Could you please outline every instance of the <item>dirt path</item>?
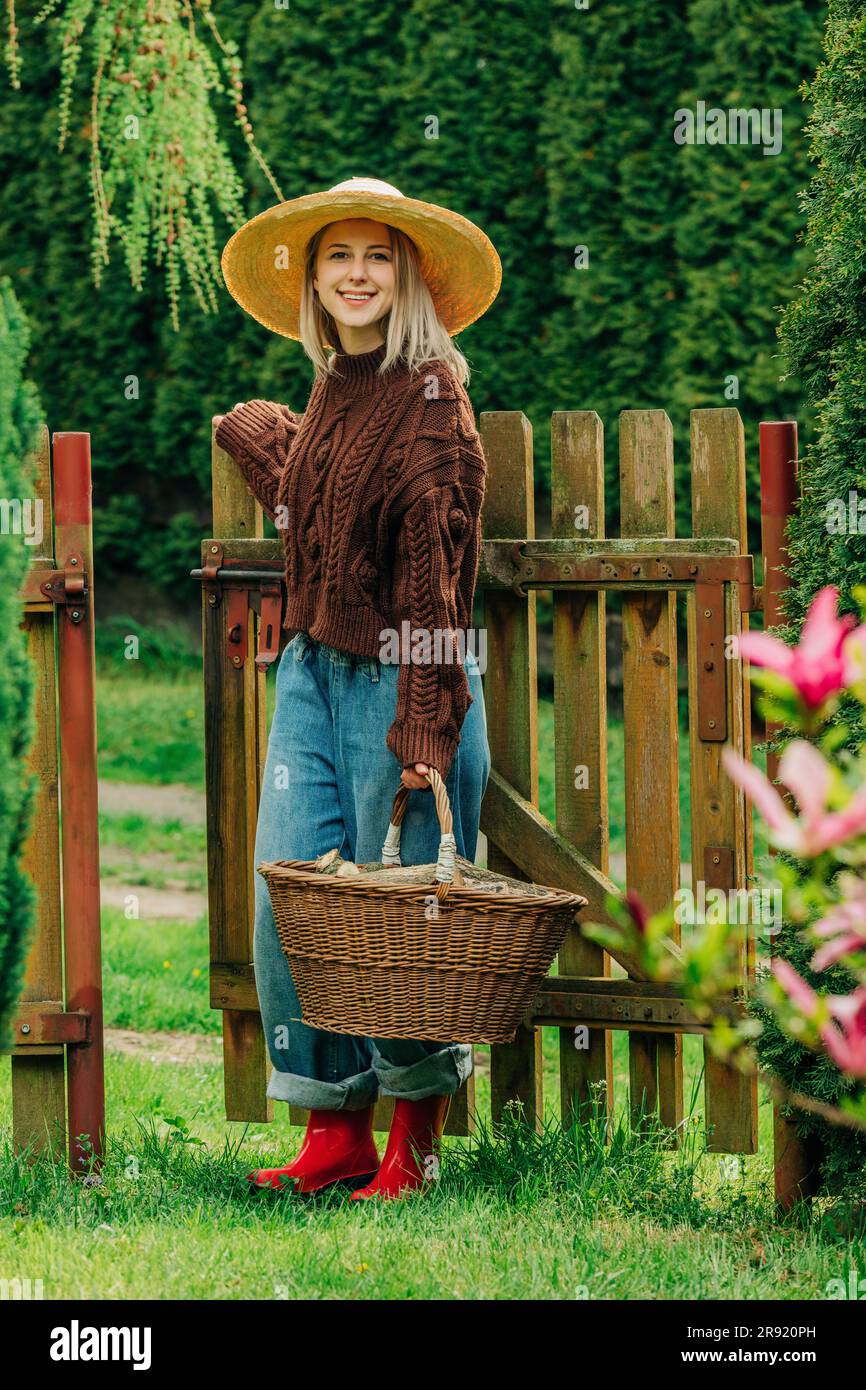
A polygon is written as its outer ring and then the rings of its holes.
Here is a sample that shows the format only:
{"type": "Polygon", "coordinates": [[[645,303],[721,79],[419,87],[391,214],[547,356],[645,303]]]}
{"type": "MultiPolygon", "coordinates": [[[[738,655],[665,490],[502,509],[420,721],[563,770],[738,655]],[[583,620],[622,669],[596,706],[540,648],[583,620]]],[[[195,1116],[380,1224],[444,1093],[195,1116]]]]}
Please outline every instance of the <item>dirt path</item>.
{"type": "Polygon", "coordinates": [[[126,783],[98,779],[98,797],[100,810],[112,815],[139,814],[155,820],[181,820],[191,824],[205,825],[205,795],[194,789],[179,785],[162,785],[126,783]]]}
{"type": "MultiPolygon", "coordinates": [[[[136,900],[139,916],[146,920],[198,921],[207,911],[207,893],[186,886],[183,872],[197,867],[170,854],[157,852],[137,853],[109,843],[100,847],[100,893],[103,906],[125,910],[132,894],[136,900]],[[148,884],[138,881],[143,876],[160,876],[164,882],[148,884]]],[[[103,813],[118,816],[134,813],[157,821],[179,820],[187,824],[205,825],[205,798],[203,794],[182,785],[155,785],[115,782],[100,778],[98,785],[99,808],[103,813]]]]}
{"type": "Polygon", "coordinates": [[[106,1028],[104,1034],[106,1051],[140,1058],[145,1060],[190,1065],[205,1063],[218,1064],[222,1057],[222,1038],[218,1035],[191,1034],[171,1031],[142,1033],[126,1029],[106,1028]]]}
{"type": "MultiPolygon", "coordinates": [[[[137,894],[141,916],[146,918],[196,921],[207,911],[207,895],[169,881],[158,887],[123,882],[122,870],[124,862],[137,871],[150,869],[164,874],[169,880],[173,869],[177,872],[184,867],[168,855],[152,854],[136,856],[135,860],[111,846],[106,846],[101,853],[101,865],[121,868],[121,874],[103,876],[101,892],[104,905],[125,908],[129,893],[137,894]]],[[[99,779],[99,808],[113,815],[138,814],[157,820],[178,819],[190,824],[205,825],[205,794],[181,785],[154,786],[149,784],[120,783],[99,779]]],[[[610,858],[610,872],[615,881],[625,883],[625,854],[615,853],[610,858]]],[[[482,832],[479,836],[477,862],[487,862],[487,840],[482,832]]],[[[684,887],[691,884],[691,865],[684,862],[681,866],[681,882],[684,887]]]]}
{"type": "MultiPolygon", "coordinates": [[[[106,1052],[135,1057],[158,1063],[176,1063],[184,1065],[220,1064],[222,1060],[222,1039],[220,1035],[202,1034],[191,1034],[174,1031],[151,1032],[143,1033],[128,1029],[106,1028],[104,1033],[106,1052]]],[[[489,1071],[489,1053],[476,1050],[473,1064],[476,1074],[489,1071]]]]}

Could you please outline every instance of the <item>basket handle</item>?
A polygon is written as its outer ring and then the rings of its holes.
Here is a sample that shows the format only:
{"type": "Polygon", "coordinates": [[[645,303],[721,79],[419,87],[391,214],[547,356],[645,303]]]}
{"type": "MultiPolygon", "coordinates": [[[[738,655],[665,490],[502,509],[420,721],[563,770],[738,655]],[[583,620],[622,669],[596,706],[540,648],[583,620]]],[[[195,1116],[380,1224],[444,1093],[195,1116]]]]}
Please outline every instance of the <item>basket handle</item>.
{"type": "MultiPolygon", "coordinates": [[[[443,779],[435,768],[429,767],[426,776],[434,795],[436,811],[440,826],[441,835],[437,862],[434,878],[437,884],[436,897],[444,901],[451,886],[463,886],[463,879],[456,861],[456,843],[453,833],[453,819],[449,796],[443,779]]],[[[401,866],[400,851],[401,826],[407,806],[410,789],[401,784],[394,798],[388,830],[381,857],[383,863],[393,866],[401,866]]]]}

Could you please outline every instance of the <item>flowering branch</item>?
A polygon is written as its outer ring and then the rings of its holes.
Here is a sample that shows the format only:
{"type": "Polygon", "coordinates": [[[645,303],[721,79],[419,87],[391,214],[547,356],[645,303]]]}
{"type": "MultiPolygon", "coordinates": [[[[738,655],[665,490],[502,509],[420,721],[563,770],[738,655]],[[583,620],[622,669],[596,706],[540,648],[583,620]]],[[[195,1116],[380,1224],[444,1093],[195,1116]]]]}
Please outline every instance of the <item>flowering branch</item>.
{"type": "MultiPolygon", "coordinates": [[[[723,767],[765,818],[769,842],[792,857],[796,865],[775,862],[786,918],[815,948],[810,967],[815,974],[840,964],[859,982],[850,994],[817,993],[786,960],[775,956],[759,994],[784,1031],[807,1047],[827,1054],[843,1076],[856,1083],[866,1080],[866,754],[853,755],[843,748],[850,732],[842,725],[827,726],[846,694],[866,703],[866,623],[837,615],[838,592],[829,585],[813,598],[798,647],[790,648],[767,634],[742,634],[738,652],[757,668],[749,677],[766,692],[765,711],[772,719],[782,717],[805,737],[792,739],[779,762],[779,780],[792,792],[796,815],[763,773],[730,747],[723,751],[723,767]]],[[[585,923],[583,933],[603,946],[633,952],[650,979],[677,982],[696,1015],[708,1024],[711,1051],[745,1073],[756,1073],[752,1044],[762,1025],[744,1010],[741,961],[748,944],[749,924],[721,914],[694,931],[676,955],[670,951],[675,906],[651,916],[634,893],[608,904],[613,925],[585,923]]],[[[779,1099],[838,1124],[866,1131],[866,1088],[844,1097],[838,1109],[786,1089],[778,1078],[761,1074],[779,1099]]],[[[866,588],[854,591],[866,615],[866,588]]]]}

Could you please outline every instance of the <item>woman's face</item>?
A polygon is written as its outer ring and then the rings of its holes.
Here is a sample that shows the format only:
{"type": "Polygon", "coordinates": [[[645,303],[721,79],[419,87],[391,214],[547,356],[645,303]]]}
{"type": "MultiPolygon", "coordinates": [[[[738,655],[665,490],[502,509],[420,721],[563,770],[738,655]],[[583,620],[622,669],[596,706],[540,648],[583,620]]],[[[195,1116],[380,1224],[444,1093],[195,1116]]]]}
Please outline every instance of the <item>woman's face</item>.
{"type": "Polygon", "coordinates": [[[335,222],[326,228],[319,244],[312,282],[323,305],[338,324],[343,349],[350,352],[370,351],[385,340],[378,323],[392,306],[394,297],[394,268],[390,232],[386,224],[364,217],[335,222]]]}

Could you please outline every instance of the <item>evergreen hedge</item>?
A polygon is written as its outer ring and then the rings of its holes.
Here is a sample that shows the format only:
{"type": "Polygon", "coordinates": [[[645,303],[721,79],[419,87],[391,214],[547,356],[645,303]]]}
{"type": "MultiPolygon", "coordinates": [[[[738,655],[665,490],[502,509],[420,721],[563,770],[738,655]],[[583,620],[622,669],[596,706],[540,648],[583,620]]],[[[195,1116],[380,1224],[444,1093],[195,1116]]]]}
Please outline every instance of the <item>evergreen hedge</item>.
{"type": "MultiPolygon", "coordinates": [[[[789,529],[789,572],[792,585],[785,597],[786,637],[795,639],[812,596],[828,582],[838,585],[844,610],[858,611],[850,596],[854,585],[866,582],[866,536],[858,530],[838,532],[828,528],[828,503],[841,498],[847,515],[849,491],[866,497],[866,249],[862,238],[866,205],[866,15],[859,0],[831,0],[825,32],[825,55],[812,82],[803,88],[813,107],[807,126],[810,158],[816,168],[801,203],[808,215],[805,242],[813,260],[801,292],[784,313],[780,335],[785,355],[817,417],[817,439],[800,452],[802,495],[789,529]]],[[[853,1089],[825,1055],[812,1053],[781,1032],[771,1015],[761,1013],[764,1029],[757,1046],[760,1063],[775,1070],[792,1088],[835,1105],[853,1089]]],[[[866,1135],[830,1125],[816,1116],[795,1112],[798,1133],[820,1140],[822,1184],[830,1192],[866,1191],[866,1135]]],[[[781,932],[776,953],[788,961],[820,992],[849,993],[857,983],[841,966],[814,977],[807,968],[812,952],[792,929],[781,932]]],[[[856,712],[847,708],[840,713],[848,722],[856,712]]],[[[855,743],[865,732],[856,725],[855,743]]]]}
{"type": "MultiPolygon", "coordinates": [[[[533,422],[542,499],[546,491],[550,411],[596,408],[606,427],[611,516],[615,516],[618,414],[624,408],[664,406],[675,420],[682,531],[687,531],[688,408],[725,403],[724,376],[738,369],[753,466],[758,417],[790,415],[798,386],[776,382],[772,328],[808,253],[791,251],[804,172],[798,142],[802,107],[796,88],[821,56],[817,17],[825,0],[672,0],[595,0],[583,11],[570,0],[511,0],[492,6],[444,8],[434,0],[300,0],[280,9],[269,0],[238,0],[217,9],[221,31],[241,46],[248,106],[258,142],[286,197],[370,172],[430,201],[454,205],[488,229],[504,262],[503,290],[488,314],[459,337],[474,370],[471,392],[476,411],[522,409],[533,422]],[[682,148],[673,141],[674,111],[697,98],[746,106],[782,105],[785,112],[785,149],[771,159],[754,147],[682,148]],[[574,269],[574,246],[589,246],[589,268],[574,269]]],[[[50,17],[36,36],[22,33],[22,88],[7,93],[0,115],[0,257],[32,322],[40,324],[30,367],[52,419],[93,434],[95,561],[106,585],[125,575],[146,577],[187,605],[193,596],[188,574],[210,519],[210,416],[256,395],[304,408],[312,374],[299,346],[266,331],[223,294],[218,317],[206,317],[187,296],[179,334],[172,328],[161,272],[152,272],[141,295],[130,288],[118,246],[98,293],[90,281],[89,96],[83,77],[75,87],[66,152],[55,149],[60,26],[50,17]]],[[[273,191],[236,128],[224,132],[247,187],[249,217],[275,202],[273,191]]]]}
{"type": "Polygon", "coordinates": [[[29,567],[33,549],[25,543],[19,509],[25,498],[33,498],[34,472],[32,462],[41,417],[36,389],[24,376],[30,334],[24,315],[7,276],[0,278],[0,506],[4,509],[0,516],[0,1046],[8,1045],[11,1016],[22,990],[24,964],[35,918],[35,887],[21,868],[20,859],[32,819],[36,777],[25,768],[34,730],[34,680],[23,627],[19,591],[29,567]]]}

